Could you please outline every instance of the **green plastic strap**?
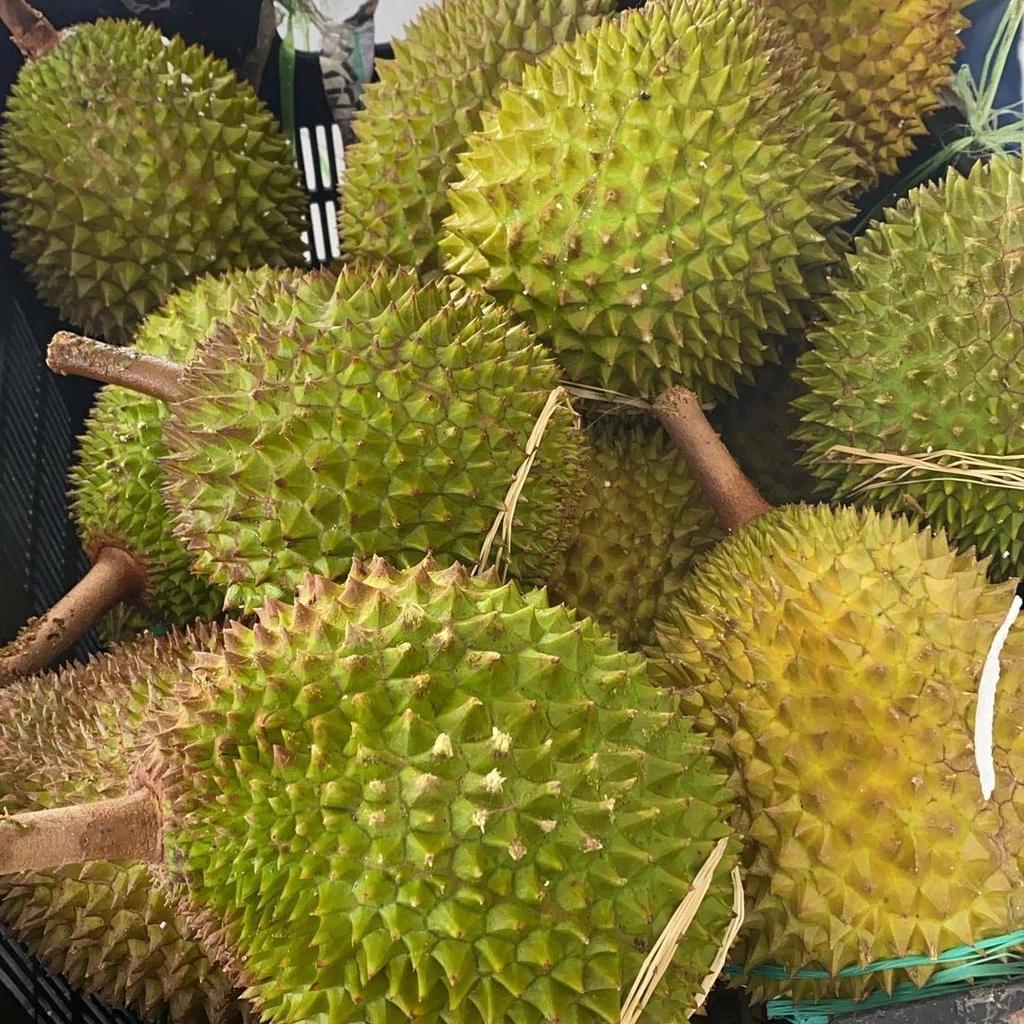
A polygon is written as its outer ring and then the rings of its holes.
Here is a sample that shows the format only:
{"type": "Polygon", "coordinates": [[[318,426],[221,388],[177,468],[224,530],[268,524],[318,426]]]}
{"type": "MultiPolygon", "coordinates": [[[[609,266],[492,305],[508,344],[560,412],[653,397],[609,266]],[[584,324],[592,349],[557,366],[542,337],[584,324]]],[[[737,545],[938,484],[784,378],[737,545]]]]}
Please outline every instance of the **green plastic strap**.
{"type": "Polygon", "coordinates": [[[294,153],[298,153],[297,139],[295,133],[295,70],[296,64],[294,34],[295,0],[282,0],[287,12],[286,27],[279,53],[279,66],[282,130],[286,138],[291,141],[294,153]]]}
{"type": "Polygon", "coordinates": [[[876,961],[864,967],[846,967],[835,975],[825,969],[804,969],[793,973],[779,966],[763,965],[746,972],[741,967],[731,966],[724,972],[734,976],[742,974],[782,981],[793,978],[819,980],[835,977],[861,977],[889,970],[931,965],[945,965],[920,986],[907,979],[895,986],[891,995],[879,990],[860,1000],[832,999],[803,1004],[783,999],[770,1000],[767,1007],[769,1019],[788,1021],[792,1024],[829,1024],[831,1017],[889,1005],[914,1002],[959,991],[971,986],[992,985],[1024,977],[1024,929],[1008,934],[949,949],[934,958],[919,955],[876,961]]]}

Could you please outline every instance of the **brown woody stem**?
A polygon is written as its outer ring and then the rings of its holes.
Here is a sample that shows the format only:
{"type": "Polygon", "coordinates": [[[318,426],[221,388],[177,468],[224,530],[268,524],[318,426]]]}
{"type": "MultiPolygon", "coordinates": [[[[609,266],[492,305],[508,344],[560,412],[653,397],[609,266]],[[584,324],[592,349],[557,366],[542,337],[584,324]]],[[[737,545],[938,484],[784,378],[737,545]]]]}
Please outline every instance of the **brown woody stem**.
{"type": "Polygon", "coordinates": [[[766,502],[737,464],[708,421],[695,394],[686,388],[674,386],[662,393],[654,404],[654,411],[685,458],[693,475],[701,486],[725,529],[731,533],[770,510],[772,506],[766,502]]]}
{"type": "Polygon", "coordinates": [[[51,869],[65,865],[97,860],[127,860],[158,861],[161,855],[161,810],[156,796],[149,789],[142,789],[126,797],[24,813],[0,820],[0,874],[51,869]]]}
{"type": "Polygon", "coordinates": [[[23,0],[0,0],[0,19],[9,30],[12,40],[23,55],[30,60],[38,59],[57,46],[63,37],[63,33],[57,30],[44,15],[23,0]]]}
{"type": "Polygon", "coordinates": [[[99,620],[101,616],[121,601],[137,599],[143,593],[146,583],[145,572],[137,559],[126,551],[113,547],[106,547],[101,550],[89,572],[46,613],[28,625],[17,638],[0,651],[0,687],[21,677],[46,669],[54,659],[68,648],[99,620]]]}
{"type": "Polygon", "coordinates": [[[185,368],[174,362],[142,354],[131,349],[114,346],[67,332],[58,332],[52,337],[47,354],[47,365],[56,373],[63,375],[76,375],[125,388],[169,402],[173,402],[184,396],[182,377],[185,368]]]}

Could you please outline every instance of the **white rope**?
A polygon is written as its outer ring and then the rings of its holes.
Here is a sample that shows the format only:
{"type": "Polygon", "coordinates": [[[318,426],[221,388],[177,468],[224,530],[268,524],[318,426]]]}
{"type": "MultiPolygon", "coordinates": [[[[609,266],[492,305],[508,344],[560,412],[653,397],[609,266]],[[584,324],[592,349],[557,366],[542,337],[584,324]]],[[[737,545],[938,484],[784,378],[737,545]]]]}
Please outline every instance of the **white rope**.
{"type": "Polygon", "coordinates": [[[1000,674],[1000,655],[1010,631],[1022,608],[1022,601],[1020,595],[1015,595],[1006,618],[996,633],[985,660],[980,680],[975,724],[974,741],[977,768],[981,783],[983,797],[986,801],[991,797],[995,787],[995,772],[993,750],[993,734],[996,690],[1000,674]]]}

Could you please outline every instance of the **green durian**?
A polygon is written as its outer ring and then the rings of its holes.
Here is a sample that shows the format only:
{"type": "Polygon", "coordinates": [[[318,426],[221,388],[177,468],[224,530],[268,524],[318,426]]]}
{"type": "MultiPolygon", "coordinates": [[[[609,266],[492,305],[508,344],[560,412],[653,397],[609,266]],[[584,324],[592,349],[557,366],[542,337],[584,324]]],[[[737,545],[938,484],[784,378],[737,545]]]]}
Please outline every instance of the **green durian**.
{"type": "MultiPolygon", "coordinates": [[[[82,544],[93,563],[88,573],[45,614],[28,622],[14,641],[0,649],[0,684],[44,669],[90,628],[97,627],[105,641],[125,640],[145,627],[157,630],[215,618],[224,611],[225,589],[194,573],[187,547],[173,534],[174,516],[162,499],[163,424],[168,414],[167,404],[158,397],[113,385],[102,389],[90,413],[70,477],[71,510],[82,544]]],[[[302,276],[298,270],[264,268],[203,277],[178,291],[140,326],[131,359],[138,353],[162,359],[190,360],[230,319],[242,316],[250,303],[266,303],[291,290],[302,276]]]]}
{"type": "Polygon", "coordinates": [[[775,354],[774,336],[803,325],[806,299],[827,289],[825,269],[839,259],[837,226],[853,212],[845,199],[855,158],[840,143],[834,101],[787,39],[747,0],[668,0],[646,4],[557,47],[523,72],[522,83],[505,87],[459,162],[461,179],[450,186],[451,213],[441,245],[446,269],[504,302],[550,345],[572,380],[648,397],[679,381],[712,398],[775,354]]]}
{"type": "Polygon", "coordinates": [[[921,986],[940,965],[898,966],[897,958],[937,957],[949,949],[1016,931],[1024,918],[1024,819],[1016,795],[1024,751],[1024,626],[1009,624],[995,699],[990,765],[974,741],[982,670],[998,632],[1016,611],[1014,583],[989,584],[984,562],[951,549],[945,537],[887,512],[800,504],[770,509],[736,483],[735,466],[691,421],[683,433],[694,467],[733,532],[696,566],[658,623],[659,680],[680,694],[683,709],[707,735],[738,799],[734,828],[745,836],[747,919],[732,955],[755,998],[785,995],[803,1004],[837,996],[856,999],[907,981],[921,986]],[[840,971],[891,961],[858,977],[840,971]],[[992,792],[986,790],[981,766],[992,767],[992,792]]]}
{"type": "Polygon", "coordinates": [[[118,344],[127,342],[135,325],[178,287],[202,274],[260,266],[302,266],[308,201],[300,186],[292,150],[269,110],[223,61],[135,21],[103,20],[74,26],[50,51],[24,65],[11,91],[0,133],[0,189],[4,194],[2,225],[12,236],[14,257],[23,263],[40,296],[76,327],[118,344]]]}
{"type": "MultiPolygon", "coordinates": [[[[240,1020],[236,995],[226,975],[214,966],[158,884],[149,867],[140,861],[95,861],[0,877],[0,921],[7,934],[21,942],[48,970],[62,975],[74,988],[97,995],[111,1005],[130,1007],[148,1020],[180,1024],[218,1024],[240,1020]]],[[[7,815],[125,795],[132,787],[132,774],[154,715],[174,709],[173,684],[187,673],[196,647],[214,648],[218,634],[207,630],[157,639],[147,635],[134,644],[47,675],[30,678],[4,690],[0,711],[0,814],[7,815]]]]}
{"type": "Polygon", "coordinates": [[[940,107],[942,87],[952,84],[954,59],[962,46],[958,33],[969,24],[962,12],[973,0],[762,0],[763,9],[791,31],[803,51],[813,60],[819,78],[836,96],[845,125],[844,140],[860,158],[857,174],[863,188],[873,186],[881,176],[897,173],[899,159],[914,151],[914,138],[927,132],[923,117],[940,107]]]}
{"type": "Polygon", "coordinates": [[[805,463],[820,481],[820,491],[839,500],[904,512],[945,532],[957,546],[991,558],[991,575],[1001,580],[1024,572],[1024,493],[990,478],[973,481],[943,471],[944,467],[972,468],[956,455],[934,457],[932,470],[854,461],[844,454],[828,456],[834,445],[847,446],[875,456],[928,456],[934,452],[970,453],[995,467],[1012,469],[1024,455],[1024,326],[1024,258],[1024,190],[1020,157],[1003,157],[975,164],[966,178],[951,169],[943,182],[918,188],[859,239],[845,273],[836,278],[835,296],[823,303],[824,321],[810,333],[811,348],[796,365],[807,392],[793,402],[802,419],[794,436],[806,445],[805,463]]]}
{"type": "Polygon", "coordinates": [[[394,42],[394,59],[376,62],[380,81],[367,85],[353,126],[359,141],[346,149],[340,220],[344,249],[347,253],[431,272],[439,267],[438,243],[443,219],[451,211],[445,191],[457,173],[457,158],[465,150],[468,134],[481,128],[481,112],[492,105],[502,84],[520,81],[524,68],[552,47],[584,31],[615,10],[615,0],[448,0],[427,6],[406,28],[404,38],[394,42]]]}
{"type": "MultiPolygon", "coordinates": [[[[225,632],[224,652],[203,657],[177,723],[159,734],[159,750],[139,774],[162,795],[164,863],[240,978],[266,1024],[330,1021],[617,1022],[623,998],[655,940],[728,829],[729,795],[671,695],[649,684],[641,656],[619,653],[610,636],[563,607],[549,607],[545,594],[470,576],[458,565],[442,570],[429,560],[401,572],[376,559],[367,568],[356,562],[344,586],[310,577],[290,605],[269,601],[251,629],[234,622],[225,632]]],[[[642,1020],[682,1020],[693,1005],[731,919],[730,842],[697,914],[642,1020]]]]}
{"type": "MultiPolygon", "coordinates": [[[[528,445],[546,410],[551,413],[511,517],[511,549],[504,529],[495,534],[489,555],[519,578],[542,581],[550,561],[575,538],[579,486],[587,441],[558,385],[559,371],[547,351],[501,307],[443,277],[423,285],[412,272],[352,264],[333,274],[312,273],[293,288],[280,288],[223,327],[188,367],[146,360],[135,353],[86,342],[89,353],[74,368],[109,382],[111,364],[128,364],[143,377],[146,366],[156,366],[156,391],[171,397],[171,411],[164,425],[163,496],[175,514],[174,530],[189,550],[195,571],[226,590],[225,608],[251,612],[268,596],[287,597],[307,572],[343,579],[353,558],[382,552],[399,565],[415,564],[428,552],[445,561],[482,559],[517,474],[529,460],[528,445]]],[[[50,364],[68,349],[81,354],[82,339],[50,345],[50,364]]]]}
{"type": "Polygon", "coordinates": [[[589,431],[593,450],[589,460],[589,475],[582,494],[579,535],[573,544],[553,566],[548,579],[551,594],[616,634],[622,648],[639,649],[654,640],[654,623],[663,604],[674,595],[697,559],[724,535],[698,483],[692,477],[682,456],[661,429],[652,430],[649,423],[621,422],[611,416],[594,424],[589,431]]]}
{"type": "MultiPolygon", "coordinates": [[[[192,572],[190,557],[183,542],[173,534],[173,516],[165,504],[161,493],[163,474],[158,461],[166,452],[163,442],[163,424],[169,409],[162,400],[114,385],[101,389],[87,420],[76,463],[70,474],[71,509],[84,549],[95,557],[105,546],[121,546],[139,561],[147,583],[140,603],[119,604],[99,624],[107,640],[127,640],[134,632],[157,625],[167,627],[216,618],[223,610],[224,590],[192,572]]],[[[141,325],[133,340],[133,350],[152,356],[184,362],[194,358],[201,344],[251,303],[297,280],[300,272],[265,268],[205,276],[178,291],[141,325]]]]}

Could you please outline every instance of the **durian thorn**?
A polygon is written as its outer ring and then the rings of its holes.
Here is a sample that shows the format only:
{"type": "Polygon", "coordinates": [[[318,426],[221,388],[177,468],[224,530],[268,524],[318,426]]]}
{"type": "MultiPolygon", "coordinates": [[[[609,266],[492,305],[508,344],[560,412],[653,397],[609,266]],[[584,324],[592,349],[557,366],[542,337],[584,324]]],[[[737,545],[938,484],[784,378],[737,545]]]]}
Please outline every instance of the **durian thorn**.
{"type": "Polygon", "coordinates": [[[144,788],[124,797],[19,814],[0,818],[0,875],[25,871],[43,871],[74,863],[93,861],[137,860],[156,863],[162,856],[162,816],[159,801],[151,790],[144,788]]]}
{"type": "Polygon", "coordinates": [[[64,33],[56,29],[44,15],[23,0],[0,0],[0,18],[11,34],[11,39],[22,54],[29,60],[39,59],[57,46],[63,37],[64,33]]]}
{"type": "Polygon", "coordinates": [[[770,510],[772,506],[764,500],[748,477],[742,471],[708,421],[695,394],[682,386],[673,386],[662,393],[654,403],[654,411],[685,459],[690,469],[727,532],[732,533],[770,510]]]}
{"type": "Polygon", "coordinates": [[[126,388],[171,403],[184,397],[183,375],[185,368],[180,364],[140,353],[128,348],[118,347],[68,332],[55,333],[48,347],[47,364],[53,372],[63,375],[76,375],[126,388]]]}
{"type": "Polygon", "coordinates": [[[0,652],[0,688],[24,676],[46,669],[55,658],[67,649],[89,629],[108,611],[120,602],[135,599],[141,596],[146,586],[146,574],[139,561],[131,554],[117,547],[104,547],[99,553],[89,572],[48,611],[31,623],[19,636],[0,652]]]}

